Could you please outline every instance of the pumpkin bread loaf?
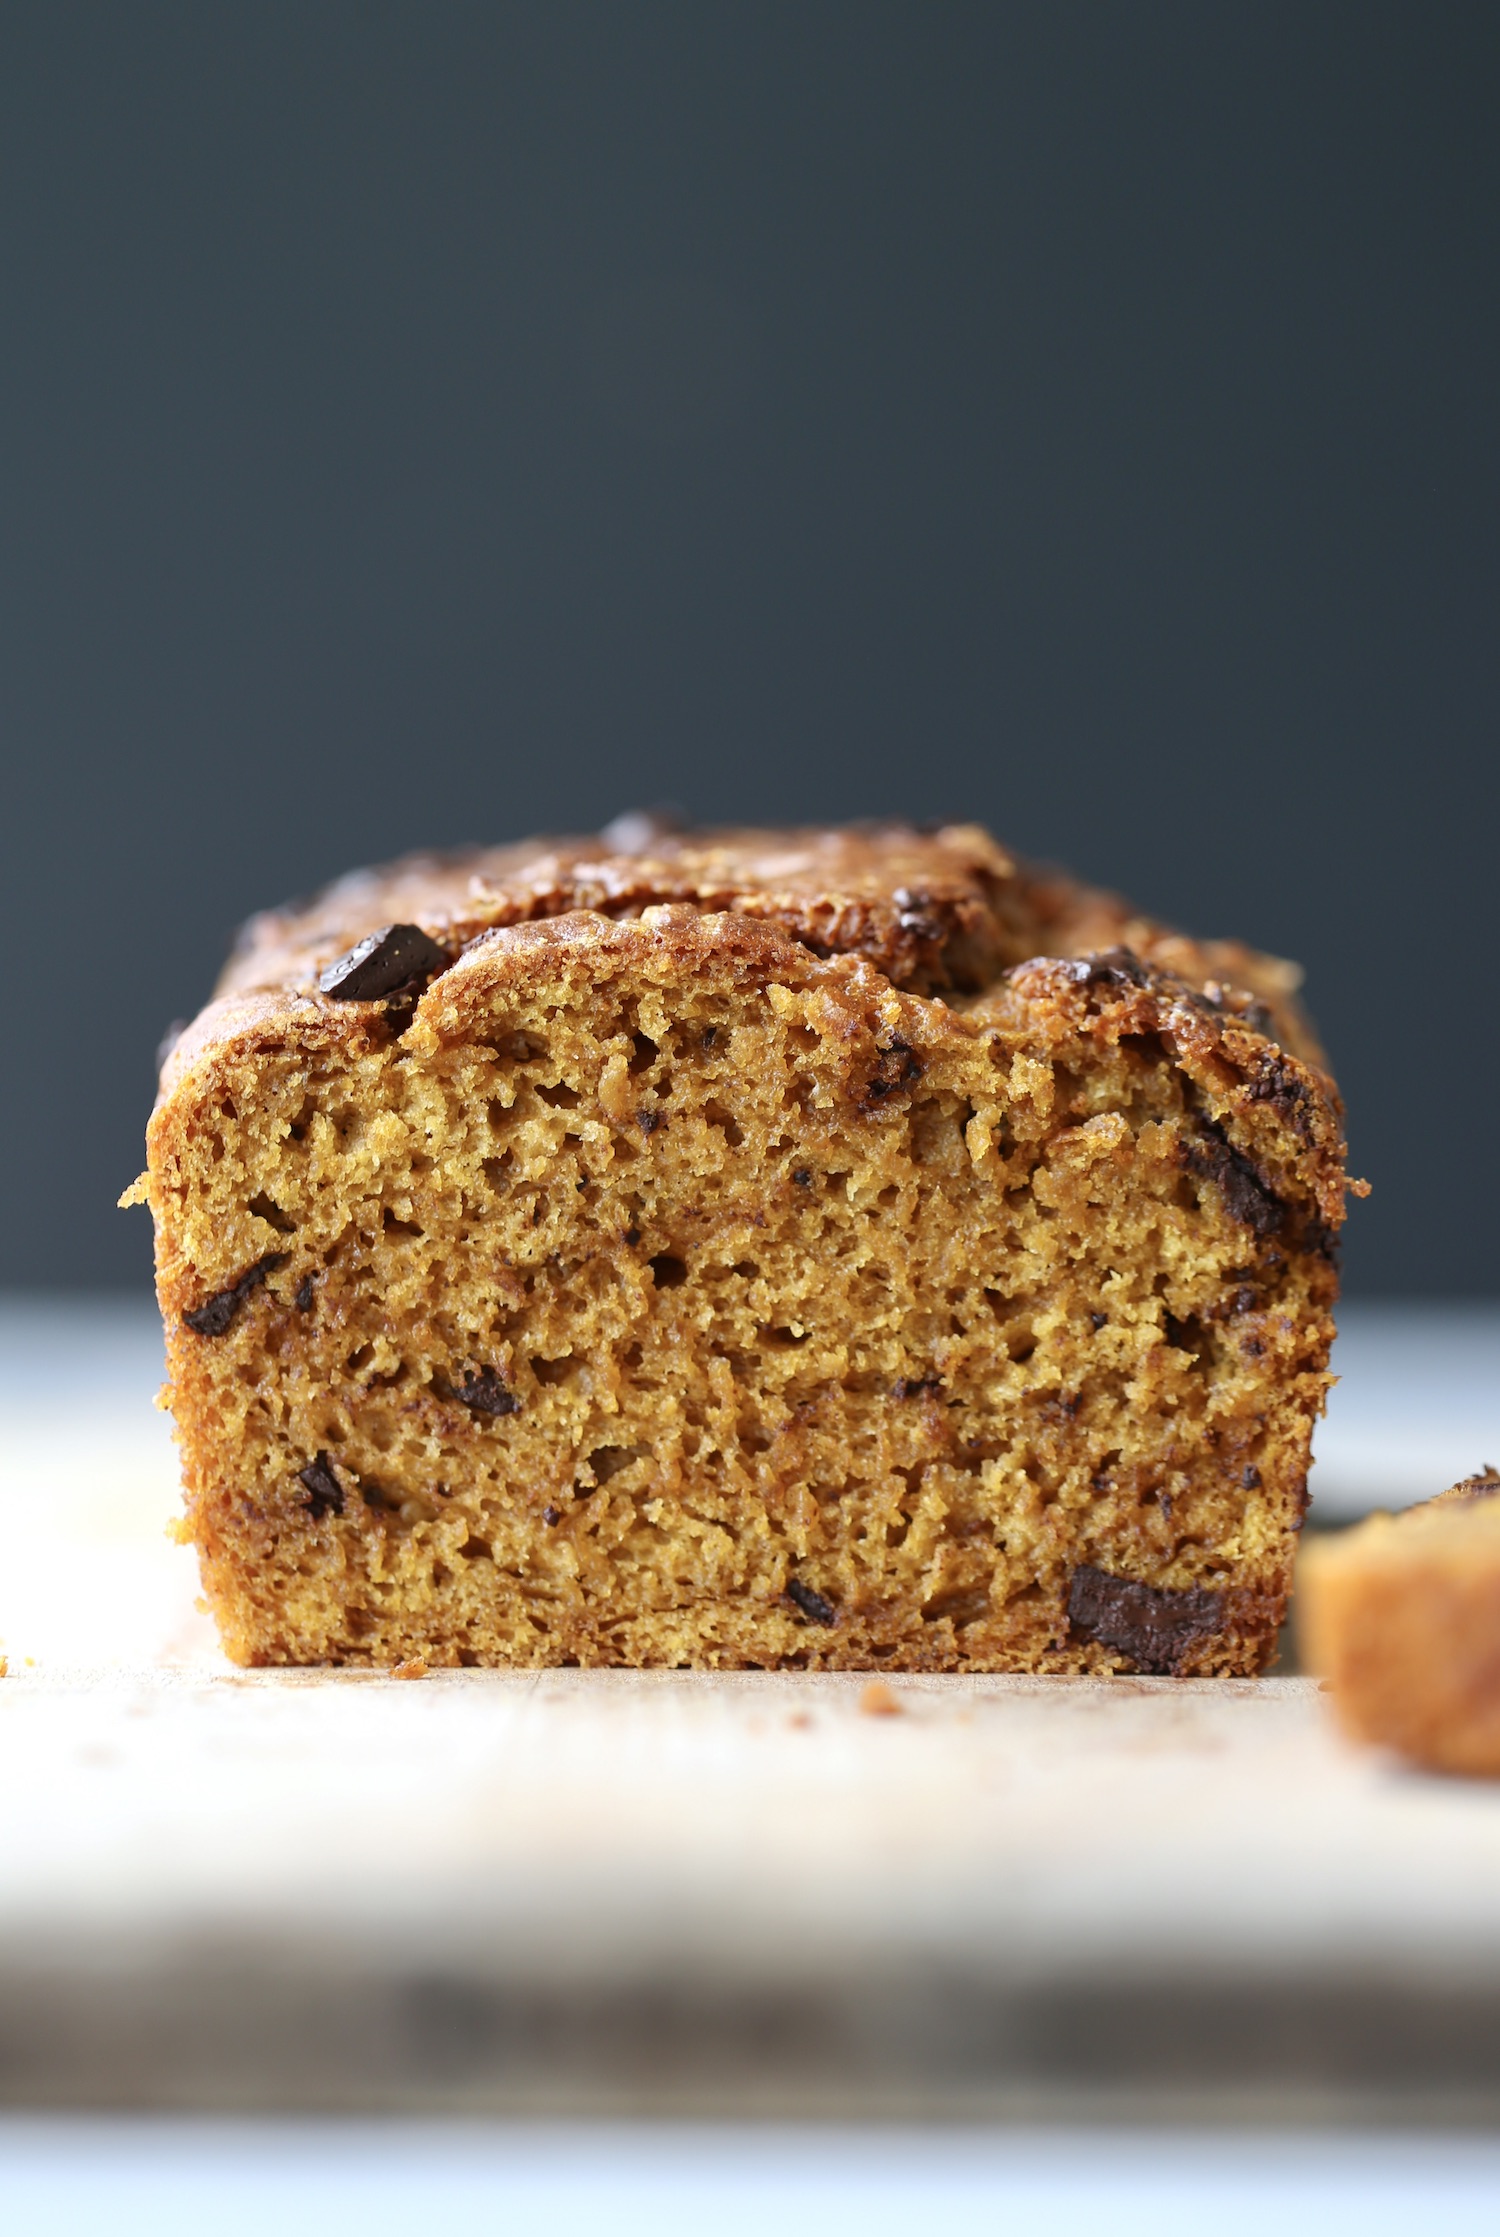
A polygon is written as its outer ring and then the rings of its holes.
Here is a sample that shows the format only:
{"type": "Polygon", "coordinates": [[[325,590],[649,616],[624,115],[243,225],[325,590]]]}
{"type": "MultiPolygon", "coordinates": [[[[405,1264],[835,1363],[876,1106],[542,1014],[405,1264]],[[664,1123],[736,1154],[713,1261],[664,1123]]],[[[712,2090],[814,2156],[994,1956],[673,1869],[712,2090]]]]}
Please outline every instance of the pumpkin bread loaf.
{"type": "Polygon", "coordinates": [[[243,1663],[700,1666],[1249,1674],[1273,1654],[1304,1509],[1311,1429],[1325,1393],[1345,1184],[1339,1102],[1294,997],[1294,971],[1232,944],[1193,944],[1104,895],[1017,863],[977,828],[695,833],[627,817],[599,840],[411,859],[252,922],[213,1001],[169,1053],[136,1193],[151,1204],[189,1536],[228,1651],[243,1663]]]}

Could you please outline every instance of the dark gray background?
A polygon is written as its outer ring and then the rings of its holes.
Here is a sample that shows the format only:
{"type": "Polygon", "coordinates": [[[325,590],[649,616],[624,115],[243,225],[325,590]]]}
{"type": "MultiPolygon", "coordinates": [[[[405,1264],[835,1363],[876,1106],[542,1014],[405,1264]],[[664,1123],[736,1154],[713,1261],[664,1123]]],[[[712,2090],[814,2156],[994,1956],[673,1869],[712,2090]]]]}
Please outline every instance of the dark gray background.
{"type": "Polygon", "coordinates": [[[4,1280],[38,1285],[144,1283],[149,1221],[110,1207],[137,1167],[159,1030],[201,1000],[237,917],[352,863],[418,844],[594,825],[626,804],[674,798],[707,818],[973,815],[1184,923],[1300,956],[1351,1107],[1354,1160],[1377,1190],[1351,1221],[1352,1289],[1470,1294],[1496,1288],[1494,823],[1499,675],[1500,7],[1423,4],[832,4],[647,4],[171,5],[12,0],[0,16],[0,724],[10,1037],[3,1106],[4,1280]]]}

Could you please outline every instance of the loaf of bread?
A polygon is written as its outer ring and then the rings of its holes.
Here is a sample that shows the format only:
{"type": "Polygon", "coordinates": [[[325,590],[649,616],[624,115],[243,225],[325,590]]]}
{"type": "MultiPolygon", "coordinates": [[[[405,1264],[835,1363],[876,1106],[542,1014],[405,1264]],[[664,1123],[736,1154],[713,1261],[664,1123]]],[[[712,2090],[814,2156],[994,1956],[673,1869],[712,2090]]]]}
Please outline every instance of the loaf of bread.
{"type": "Polygon", "coordinates": [[[1389,1747],[1417,1764],[1448,1772],[1500,1776],[1500,1475],[1490,1469],[1397,1516],[1378,1514],[1351,1530],[1319,1539],[1306,1549],[1299,1590],[1299,1636],[1308,1666],[1327,1680],[1337,1715],[1351,1737],[1389,1747]]]}
{"type": "Polygon", "coordinates": [[[1254,1673],[1273,1653],[1304,1509],[1311,1431],[1325,1393],[1345,1186],[1340,1106],[1294,998],[1295,971],[1235,945],[1200,946],[1059,875],[1028,870],[974,828],[695,833],[634,816],[597,840],[408,860],[251,923],[213,1001],[168,1055],[136,1197],[150,1202],[190,1537],[228,1652],[243,1663],[312,1662],[1254,1673]]]}

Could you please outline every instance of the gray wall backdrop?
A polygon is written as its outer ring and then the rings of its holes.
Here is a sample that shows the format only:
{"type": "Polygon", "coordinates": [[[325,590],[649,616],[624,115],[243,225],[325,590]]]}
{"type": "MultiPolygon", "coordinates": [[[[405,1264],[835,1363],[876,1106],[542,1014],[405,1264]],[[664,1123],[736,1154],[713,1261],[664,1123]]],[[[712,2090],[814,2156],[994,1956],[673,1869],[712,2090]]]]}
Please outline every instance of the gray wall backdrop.
{"type": "Polygon", "coordinates": [[[143,1285],[149,1222],[111,1207],[137,1169],[159,1030],[203,999],[230,928],[249,908],[412,844],[592,826],[625,805],[670,798],[711,819],[969,814],[1185,923],[1300,956],[1350,1104],[1354,1160],[1377,1190],[1351,1221],[1351,1289],[1476,1294],[1497,1284],[1495,826],[1500,594],[1500,7],[1421,4],[812,0],[230,5],[11,0],[0,16],[0,843],[10,1035],[3,1098],[3,1281],[143,1285]]]}

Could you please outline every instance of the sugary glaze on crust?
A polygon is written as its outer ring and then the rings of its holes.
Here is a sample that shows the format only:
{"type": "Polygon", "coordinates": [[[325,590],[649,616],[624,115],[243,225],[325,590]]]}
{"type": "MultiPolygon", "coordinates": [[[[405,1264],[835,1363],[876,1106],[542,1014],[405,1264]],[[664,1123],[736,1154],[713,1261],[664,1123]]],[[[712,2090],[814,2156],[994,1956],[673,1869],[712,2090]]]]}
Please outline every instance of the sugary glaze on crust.
{"type": "Polygon", "coordinates": [[[517,845],[412,855],[386,867],[351,872],[305,903],[261,913],[247,924],[217,988],[223,994],[311,982],[330,959],[382,924],[411,921],[455,952],[487,930],[584,909],[627,920],[656,905],[681,901],[708,912],[735,912],[778,924],[817,955],[862,954],[903,991],[972,996],[1012,967],[1038,954],[1071,957],[1119,945],[1225,998],[1259,1001],[1277,1037],[1294,1053],[1322,1062],[1315,1037],[1295,998],[1300,969],[1231,941],[1193,941],[1146,917],[1113,894],[1020,862],[977,825],[946,825],[923,831],[898,823],[792,829],[680,829],[659,816],[631,814],[594,838],[535,839],[517,845]]]}
{"type": "MultiPolygon", "coordinates": [[[[221,995],[172,1052],[150,1129],[148,1182],[191,1537],[229,1651],[243,1661],[433,1662],[1254,1672],[1272,1655],[1304,1508],[1311,1427],[1325,1393],[1344,1185],[1340,1109],[1331,1081],[1272,1040],[1242,996],[1204,992],[1126,952],[1028,961],[958,1005],[899,987],[864,954],[822,955],[763,914],[634,901],[619,916],[579,911],[483,930],[409,1007],[330,1000],[312,982],[324,945],[370,928],[346,901],[299,918],[294,983],[221,995]]],[[[463,920],[413,915],[457,952],[463,920]]],[[[381,908],[417,898],[387,878],[381,908]]]]}
{"type": "Polygon", "coordinates": [[[1389,1747],[1416,1763],[1443,1771],[1500,1777],[1500,1475],[1490,1468],[1396,1517],[1384,1514],[1308,1546],[1299,1581],[1299,1631],[1308,1663],[1328,1680],[1339,1721],[1355,1739],[1389,1747]]]}

